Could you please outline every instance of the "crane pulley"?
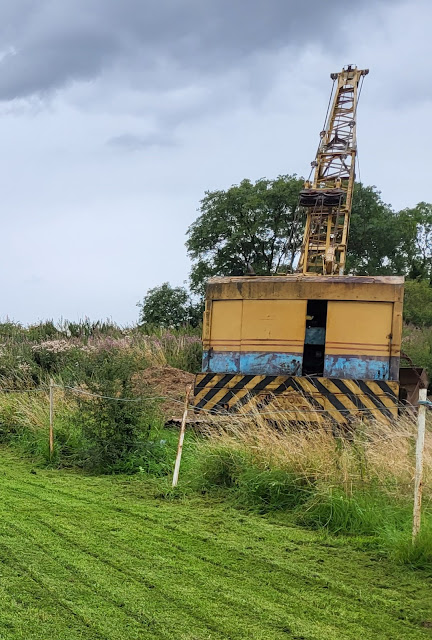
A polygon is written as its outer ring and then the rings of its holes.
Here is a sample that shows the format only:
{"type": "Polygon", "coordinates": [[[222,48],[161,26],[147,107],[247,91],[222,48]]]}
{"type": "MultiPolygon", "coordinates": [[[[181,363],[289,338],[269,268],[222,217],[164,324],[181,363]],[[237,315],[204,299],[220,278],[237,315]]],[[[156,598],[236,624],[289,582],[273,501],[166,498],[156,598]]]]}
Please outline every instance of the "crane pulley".
{"type": "Polygon", "coordinates": [[[369,69],[361,70],[352,65],[348,65],[339,73],[332,73],[331,77],[336,85],[334,98],[326,118],[325,126],[320,135],[320,142],[315,160],[311,163],[314,170],[313,181],[307,180],[300,194],[300,205],[307,209],[307,217],[298,270],[304,274],[343,274],[346,260],[346,251],[355,175],[356,141],[356,112],[364,76],[368,74],[369,69]]]}

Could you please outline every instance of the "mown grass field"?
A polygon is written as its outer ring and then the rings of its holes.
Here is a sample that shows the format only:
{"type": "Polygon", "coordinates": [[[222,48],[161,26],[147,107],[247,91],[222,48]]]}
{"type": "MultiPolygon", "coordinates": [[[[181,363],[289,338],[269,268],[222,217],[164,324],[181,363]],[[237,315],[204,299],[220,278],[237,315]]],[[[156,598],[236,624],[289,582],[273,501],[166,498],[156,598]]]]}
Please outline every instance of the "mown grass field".
{"type": "Polygon", "coordinates": [[[253,638],[258,639],[391,639],[432,637],[432,575],[397,566],[360,542],[347,541],[284,525],[275,520],[243,513],[211,498],[164,499],[158,491],[156,481],[137,477],[94,477],[31,467],[8,449],[0,449],[1,510],[0,523],[0,639],[31,639],[122,639],[171,638],[192,640],[253,638]]]}

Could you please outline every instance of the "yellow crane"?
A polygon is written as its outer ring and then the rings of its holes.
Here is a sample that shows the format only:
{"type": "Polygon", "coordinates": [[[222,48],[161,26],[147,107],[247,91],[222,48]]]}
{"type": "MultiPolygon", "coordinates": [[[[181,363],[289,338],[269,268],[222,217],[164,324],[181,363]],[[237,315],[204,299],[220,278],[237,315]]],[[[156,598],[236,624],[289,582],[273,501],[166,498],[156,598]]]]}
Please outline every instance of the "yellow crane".
{"type": "Polygon", "coordinates": [[[348,65],[339,73],[332,73],[333,86],[324,128],[320,135],[320,141],[315,160],[311,163],[314,171],[313,181],[307,180],[300,195],[300,205],[307,209],[307,217],[298,270],[304,274],[325,274],[344,273],[349,225],[355,176],[356,144],[356,121],[357,107],[364,78],[369,73],[368,69],[361,70],[352,65],[348,65]]]}
{"type": "Polygon", "coordinates": [[[355,175],[356,147],[356,114],[363,81],[368,71],[348,64],[340,73],[331,74],[333,85],[324,127],[311,174],[300,194],[300,205],[308,211],[297,273],[268,276],[251,275],[213,278],[208,281],[203,326],[203,371],[196,376],[194,390],[195,410],[216,413],[260,410],[271,416],[283,411],[287,419],[304,422],[329,421],[343,425],[354,419],[392,420],[398,415],[400,400],[416,401],[420,376],[415,370],[400,369],[404,277],[397,276],[353,276],[344,274],[355,175]]]}

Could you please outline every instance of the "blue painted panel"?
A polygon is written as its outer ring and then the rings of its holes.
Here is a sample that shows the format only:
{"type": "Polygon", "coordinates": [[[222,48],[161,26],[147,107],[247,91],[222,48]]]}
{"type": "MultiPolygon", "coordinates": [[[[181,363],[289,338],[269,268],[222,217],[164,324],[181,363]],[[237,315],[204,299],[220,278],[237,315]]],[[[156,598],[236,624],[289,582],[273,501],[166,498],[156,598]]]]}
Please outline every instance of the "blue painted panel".
{"type": "Polygon", "coordinates": [[[275,352],[250,352],[228,351],[220,352],[212,350],[203,352],[203,372],[224,373],[237,373],[263,375],[301,375],[302,365],[302,358],[301,354],[294,354],[275,352]]]}
{"type": "Polygon", "coordinates": [[[240,357],[240,353],[228,351],[219,352],[211,350],[203,352],[203,372],[220,373],[239,373],[240,357]]]}
{"type": "Polygon", "coordinates": [[[310,344],[321,345],[325,344],[325,339],[326,329],[323,327],[307,327],[305,334],[305,344],[310,344]]]}
{"type": "Polygon", "coordinates": [[[344,379],[389,380],[389,358],[378,358],[370,356],[345,356],[325,355],[324,366],[324,377],[331,377],[344,379]]]}
{"type": "Polygon", "coordinates": [[[240,357],[240,372],[245,374],[284,375],[301,375],[302,367],[302,355],[276,352],[241,352],[240,357]]]}
{"type": "MultiPolygon", "coordinates": [[[[292,354],[276,352],[240,352],[236,351],[220,352],[211,350],[211,352],[205,351],[203,355],[203,372],[224,373],[237,373],[261,375],[278,375],[301,376],[302,368],[302,356],[298,354],[292,354]]],[[[389,362],[388,358],[379,359],[374,357],[343,356],[325,355],[323,376],[345,379],[384,380],[390,379],[389,362]]]]}

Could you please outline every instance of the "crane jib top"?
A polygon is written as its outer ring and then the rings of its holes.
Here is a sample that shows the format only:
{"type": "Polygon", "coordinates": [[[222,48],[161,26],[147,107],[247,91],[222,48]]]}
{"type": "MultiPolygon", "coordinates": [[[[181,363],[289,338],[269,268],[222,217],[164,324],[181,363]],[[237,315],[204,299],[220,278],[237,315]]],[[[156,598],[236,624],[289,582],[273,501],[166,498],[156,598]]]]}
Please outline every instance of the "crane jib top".
{"type": "Polygon", "coordinates": [[[351,64],[338,73],[332,73],[334,96],[332,91],[324,128],[320,135],[320,141],[315,159],[312,163],[313,180],[307,180],[300,194],[299,204],[306,209],[306,223],[298,271],[304,274],[344,274],[349,224],[355,175],[356,141],[356,113],[362,82],[368,70],[360,70],[351,64]]]}

